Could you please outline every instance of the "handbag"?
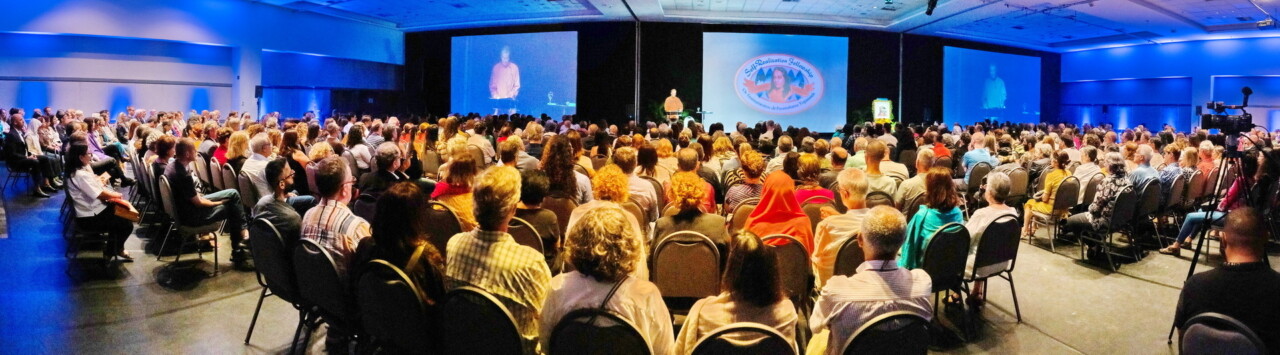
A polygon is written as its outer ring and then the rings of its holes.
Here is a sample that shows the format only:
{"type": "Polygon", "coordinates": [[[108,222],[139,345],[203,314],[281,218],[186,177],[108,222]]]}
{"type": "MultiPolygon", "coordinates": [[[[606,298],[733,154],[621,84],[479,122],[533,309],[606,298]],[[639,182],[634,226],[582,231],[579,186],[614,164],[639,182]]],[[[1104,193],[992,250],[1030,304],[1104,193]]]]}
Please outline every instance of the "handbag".
{"type": "Polygon", "coordinates": [[[123,204],[116,203],[112,203],[114,214],[116,216],[127,220],[131,222],[137,223],[141,221],[141,216],[138,210],[137,210],[131,206],[127,206],[123,204]]]}

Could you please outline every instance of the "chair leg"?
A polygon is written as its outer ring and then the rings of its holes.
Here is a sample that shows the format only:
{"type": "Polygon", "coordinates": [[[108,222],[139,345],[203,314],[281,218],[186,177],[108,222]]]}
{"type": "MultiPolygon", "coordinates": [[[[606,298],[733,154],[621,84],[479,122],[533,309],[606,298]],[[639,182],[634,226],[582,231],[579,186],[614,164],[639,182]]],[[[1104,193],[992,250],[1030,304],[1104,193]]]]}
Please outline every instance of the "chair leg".
{"type": "Polygon", "coordinates": [[[254,314],[252,318],[250,326],[248,329],[244,343],[249,344],[252,335],[264,300],[267,294],[267,288],[263,286],[263,288],[256,306],[254,314]]]}
{"type": "MultiPolygon", "coordinates": [[[[1058,223],[1054,220],[1052,224],[1053,225],[1049,226],[1051,228],[1050,239],[1051,252],[1056,253],[1056,249],[1055,242],[1058,237],[1058,223]]],[[[1048,224],[1048,222],[1045,223],[1048,224]]],[[[1049,217],[1052,218],[1054,217],[1049,217]]]]}
{"type": "MultiPolygon", "coordinates": [[[[298,353],[294,350],[298,347],[297,346],[298,341],[301,336],[306,323],[306,315],[304,311],[299,311],[299,319],[297,327],[295,329],[295,334],[291,342],[288,354],[292,355],[298,353]]],[[[305,350],[305,343],[302,349],[305,350]]]]}
{"type": "MultiPolygon", "coordinates": [[[[156,260],[160,261],[163,253],[167,244],[169,237],[172,232],[172,225],[166,231],[162,239],[162,243],[156,254],[157,255],[156,260]]],[[[181,251],[178,252],[181,253],[181,251]]]]}
{"type": "MultiPolygon", "coordinates": [[[[1021,323],[1022,321],[1020,312],[1020,308],[1012,274],[1011,272],[1007,272],[1007,277],[1004,278],[1009,282],[1012,295],[1015,306],[1015,312],[1018,322],[1021,323]]],[[[985,288],[984,291],[985,294],[985,288]]]]}

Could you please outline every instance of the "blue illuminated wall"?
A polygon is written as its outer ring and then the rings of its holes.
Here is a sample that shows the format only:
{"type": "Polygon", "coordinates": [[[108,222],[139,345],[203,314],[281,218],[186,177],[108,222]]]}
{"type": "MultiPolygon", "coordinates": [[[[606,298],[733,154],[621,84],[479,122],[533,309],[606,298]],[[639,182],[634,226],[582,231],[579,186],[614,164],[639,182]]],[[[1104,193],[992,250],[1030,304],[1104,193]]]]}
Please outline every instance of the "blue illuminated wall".
{"type": "Polygon", "coordinates": [[[1074,123],[1097,125],[1108,123],[1122,129],[1134,127],[1140,124],[1150,127],[1161,127],[1167,123],[1178,129],[1187,130],[1186,119],[1195,112],[1190,102],[1192,97],[1192,80],[1188,77],[1169,78],[1094,80],[1062,83],[1061,115],[1077,119],[1074,123]]]}
{"type": "MultiPolygon", "coordinates": [[[[212,0],[42,0],[38,1],[4,1],[0,8],[6,20],[0,22],[0,108],[20,106],[30,110],[36,107],[75,108],[88,112],[106,109],[116,112],[130,106],[161,110],[216,109],[224,111],[258,111],[255,86],[307,88],[399,89],[399,68],[404,62],[404,33],[394,28],[289,9],[250,1],[212,0]]],[[[278,102],[327,101],[328,93],[299,93],[295,90],[276,93],[278,102]]],[[[288,116],[299,116],[301,112],[280,111],[288,116]]]]}
{"type": "Polygon", "coordinates": [[[1255,94],[1249,105],[1258,107],[1251,111],[1254,115],[1254,123],[1276,129],[1280,127],[1280,85],[1274,77],[1280,74],[1280,37],[1267,38],[1227,39],[1133,46],[1062,53],[1062,116],[1064,121],[1078,123],[1099,118],[1101,106],[1090,109],[1082,105],[1093,103],[1106,103],[1111,118],[1118,118],[1119,113],[1110,112],[1112,107],[1129,107],[1127,115],[1134,122],[1163,122],[1171,119],[1178,130],[1187,130],[1198,123],[1194,108],[1212,100],[1238,104],[1240,100],[1240,86],[1252,84],[1255,94]],[[1125,96],[1113,98],[1095,96],[1096,92],[1115,92],[1125,96]],[[1155,107],[1151,104],[1185,105],[1185,109],[1170,107],[1155,107]],[[1100,84],[1086,85],[1091,80],[1100,84]],[[1189,95],[1182,87],[1189,87],[1189,95]],[[1134,90],[1152,90],[1139,93],[1134,90]]]}

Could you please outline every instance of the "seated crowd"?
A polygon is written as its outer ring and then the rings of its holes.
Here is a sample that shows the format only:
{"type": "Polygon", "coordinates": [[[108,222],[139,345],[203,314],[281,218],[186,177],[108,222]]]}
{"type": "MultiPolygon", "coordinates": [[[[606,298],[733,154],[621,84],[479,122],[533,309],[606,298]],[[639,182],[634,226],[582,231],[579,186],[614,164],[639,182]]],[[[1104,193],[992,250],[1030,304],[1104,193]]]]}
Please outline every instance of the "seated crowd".
{"type": "MultiPolygon", "coordinates": [[[[46,108],[27,118],[23,109],[11,109],[4,147],[8,168],[30,171],[35,197],[66,187],[78,225],[99,228],[111,236],[105,255],[130,260],[122,246],[134,229],[109,206],[133,207],[119,190],[135,183],[123,173],[126,164],[146,164],[155,178],[169,181],[178,224],[196,226],[224,220],[236,267],[252,270],[248,222],[265,217],[282,234],[288,251],[300,240],[312,240],[332,256],[343,282],[354,284],[372,260],[383,260],[401,269],[417,287],[430,315],[445,302],[448,291],[468,285],[489,293],[511,312],[528,353],[548,352],[552,332],[564,316],[580,308],[602,307],[630,322],[656,354],[686,354],[715,329],[737,322],[751,322],[776,330],[791,346],[803,352],[837,354],[860,327],[889,311],[906,311],[927,320],[934,317],[931,294],[967,292],[971,307],[984,304],[983,279],[972,290],[934,290],[930,275],[922,269],[931,238],[958,224],[968,233],[970,265],[987,228],[1003,216],[1015,216],[1024,236],[1034,239],[1040,215],[1078,235],[1108,227],[1119,195],[1158,183],[1162,202],[1174,194],[1175,181],[1210,184],[1221,165],[1227,138],[1201,130],[1185,133],[1140,127],[1117,132],[1109,126],[1030,125],[983,123],[972,126],[863,124],[843,126],[828,140],[806,128],[783,128],[773,122],[742,124],[730,133],[721,125],[612,125],[546,117],[458,115],[438,119],[354,117],[282,119],[275,113],[256,120],[246,114],[159,112],[129,109],[109,125],[109,113],[55,112],[46,108]],[[655,262],[656,246],[670,236],[686,243],[707,243],[722,271],[710,292],[688,302],[664,296],[655,262]],[[783,249],[803,248],[814,292],[789,292],[783,249]],[[252,188],[216,190],[195,166],[197,162],[226,168],[248,180],[252,188]],[[842,249],[856,244],[863,260],[852,273],[838,271],[842,249]],[[1066,180],[1075,178],[1080,189],[1064,211],[1055,200],[1066,180]],[[448,211],[461,234],[440,235],[436,211],[448,211]],[[526,225],[539,237],[532,241],[514,236],[515,225],[526,225]],[[673,314],[685,314],[683,324],[673,324],[673,314]]],[[[1274,295],[1280,278],[1259,264],[1266,233],[1261,221],[1270,217],[1280,165],[1254,147],[1270,149],[1275,139],[1263,131],[1246,132],[1236,179],[1220,187],[1202,186],[1206,196],[1222,196],[1220,204],[1201,212],[1199,201],[1173,215],[1181,224],[1175,240],[1160,252],[1178,254],[1204,227],[1224,225],[1229,266],[1189,281],[1178,310],[1179,320],[1203,311],[1226,312],[1276,340],[1278,309],[1237,308],[1274,295]],[[1268,288],[1226,293],[1220,283],[1246,279],[1268,288]]],[[[330,327],[329,352],[346,352],[347,329],[330,327]]],[[[981,265],[980,274],[994,274],[1012,265],[981,265]]]]}

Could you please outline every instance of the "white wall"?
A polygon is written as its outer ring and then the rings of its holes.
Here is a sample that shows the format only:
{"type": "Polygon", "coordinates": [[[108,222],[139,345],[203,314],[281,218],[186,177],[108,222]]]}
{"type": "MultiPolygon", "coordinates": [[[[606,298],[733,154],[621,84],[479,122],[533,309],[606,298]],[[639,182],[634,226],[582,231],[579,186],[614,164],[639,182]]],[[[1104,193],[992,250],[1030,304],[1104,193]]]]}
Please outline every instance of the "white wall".
{"type": "Polygon", "coordinates": [[[318,54],[322,58],[341,58],[392,64],[391,68],[404,63],[404,34],[394,29],[239,0],[42,0],[34,1],[4,1],[5,21],[0,21],[0,107],[23,106],[29,110],[35,106],[72,107],[87,111],[113,108],[125,101],[134,106],[167,110],[184,110],[207,100],[211,109],[245,111],[256,111],[255,87],[262,84],[262,50],[270,50],[318,54]]]}

